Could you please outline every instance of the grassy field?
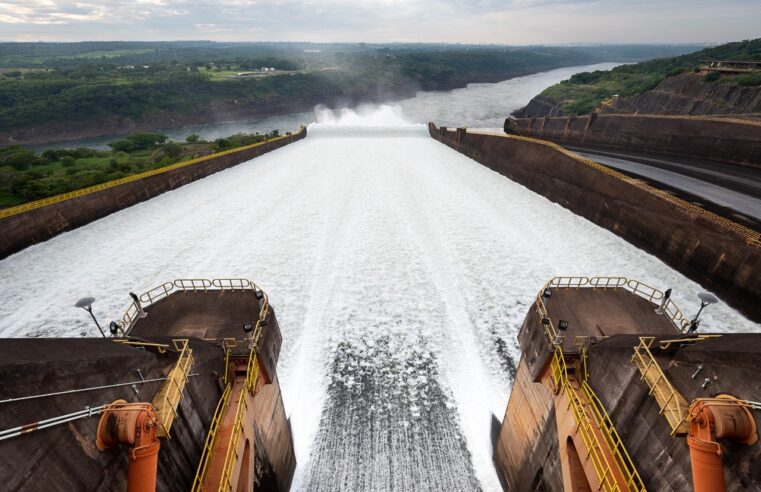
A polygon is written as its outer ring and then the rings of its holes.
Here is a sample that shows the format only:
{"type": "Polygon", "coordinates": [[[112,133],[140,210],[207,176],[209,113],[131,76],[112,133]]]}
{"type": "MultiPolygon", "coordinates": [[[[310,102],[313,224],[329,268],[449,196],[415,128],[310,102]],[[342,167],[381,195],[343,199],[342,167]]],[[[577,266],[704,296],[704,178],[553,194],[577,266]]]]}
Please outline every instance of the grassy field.
{"type": "Polygon", "coordinates": [[[137,55],[150,53],[156,50],[147,48],[145,49],[128,49],[106,50],[101,50],[82,53],[66,56],[66,58],[98,59],[105,58],[113,58],[122,57],[130,55],[137,55]]]}

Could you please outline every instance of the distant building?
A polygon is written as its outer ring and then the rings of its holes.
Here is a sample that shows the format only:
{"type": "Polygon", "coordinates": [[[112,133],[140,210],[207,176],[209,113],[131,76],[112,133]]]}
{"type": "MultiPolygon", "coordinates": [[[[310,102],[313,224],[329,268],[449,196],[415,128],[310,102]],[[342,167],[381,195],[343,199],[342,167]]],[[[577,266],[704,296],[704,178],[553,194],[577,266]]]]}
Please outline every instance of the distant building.
{"type": "Polygon", "coordinates": [[[719,60],[702,60],[699,68],[700,70],[700,74],[704,75],[710,72],[718,72],[724,74],[741,74],[755,72],[761,72],[761,61],[753,61],[737,60],[733,61],[719,60]]]}

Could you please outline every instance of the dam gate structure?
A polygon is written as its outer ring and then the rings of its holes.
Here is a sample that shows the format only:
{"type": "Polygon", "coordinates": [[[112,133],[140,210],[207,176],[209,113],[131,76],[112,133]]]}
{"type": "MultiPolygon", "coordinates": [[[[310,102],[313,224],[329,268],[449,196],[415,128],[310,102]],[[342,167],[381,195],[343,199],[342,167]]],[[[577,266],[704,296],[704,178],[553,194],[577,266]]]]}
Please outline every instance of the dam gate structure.
{"type": "Polygon", "coordinates": [[[761,487],[758,435],[761,385],[747,382],[761,356],[759,334],[686,334],[678,310],[663,293],[638,281],[621,277],[558,277],[550,280],[540,291],[518,334],[522,356],[494,452],[495,463],[506,490],[604,490],[608,491],[683,490],[707,491],[754,490],[761,487]],[[703,374],[713,377],[704,381],[703,374]]]}

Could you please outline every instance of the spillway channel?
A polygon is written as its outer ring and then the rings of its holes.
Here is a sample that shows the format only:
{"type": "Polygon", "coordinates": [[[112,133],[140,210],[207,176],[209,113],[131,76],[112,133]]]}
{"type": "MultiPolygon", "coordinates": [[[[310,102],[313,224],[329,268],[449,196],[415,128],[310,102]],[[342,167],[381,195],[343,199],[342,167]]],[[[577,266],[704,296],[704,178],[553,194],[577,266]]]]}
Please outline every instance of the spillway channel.
{"type": "MultiPolygon", "coordinates": [[[[554,275],[624,275],[663,289],[672,286],[675,298],[688,315],[694,313],[699,286],[621,239],[429,138],[425,127],[374,117],[372,128],[355,115],[329,123],[312,125],[307,139],[170,192],[23,251],[0,262],[0,335],[39,337],[97,335],[87,318],[72,305],[80,296],[96,295],[95,312],[102,320],[116,319],[128,303],[127,291],[142,291],[173,278],[246,277],[266,288],[279,317],[284,340],[279,371],[299,462],[294,484],[296,490],[500,490],[491,459],[492,414],[501,420],[518,356],[516,333],[539,288],[554,275]]],[[[702,328],[717,331],[750,331],[759,328],[723,304],[707,310],[702,328]]]]}

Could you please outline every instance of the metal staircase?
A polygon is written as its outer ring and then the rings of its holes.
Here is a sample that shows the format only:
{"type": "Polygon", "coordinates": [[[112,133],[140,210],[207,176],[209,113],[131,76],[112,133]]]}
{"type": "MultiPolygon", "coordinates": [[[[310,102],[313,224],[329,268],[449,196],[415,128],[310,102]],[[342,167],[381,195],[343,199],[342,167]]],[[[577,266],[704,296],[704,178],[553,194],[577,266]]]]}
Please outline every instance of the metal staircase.
{"type": "Polygon", "coordinates": [[[689,431],[689,425],[687,421],[687,416],[689,405],[681,394],[677,392],[656,361],[650,349],[655,339],[654,337],[640,337],[640,343],[634,349],[632,360],[640,371],[642,380],[648,385],[650,395],[654,396],[660,408],[660,412],[666,419],[671,429],[671,435],[686,435],[689,431]]]}

